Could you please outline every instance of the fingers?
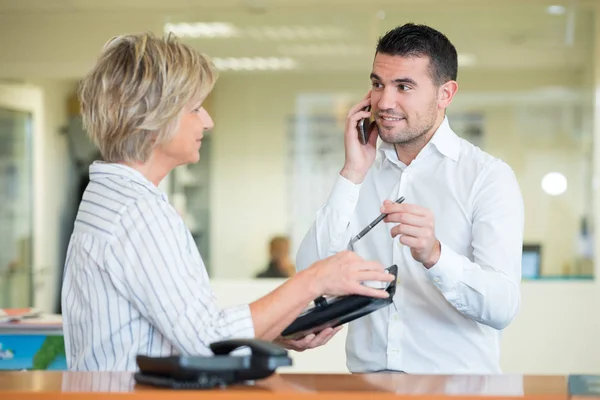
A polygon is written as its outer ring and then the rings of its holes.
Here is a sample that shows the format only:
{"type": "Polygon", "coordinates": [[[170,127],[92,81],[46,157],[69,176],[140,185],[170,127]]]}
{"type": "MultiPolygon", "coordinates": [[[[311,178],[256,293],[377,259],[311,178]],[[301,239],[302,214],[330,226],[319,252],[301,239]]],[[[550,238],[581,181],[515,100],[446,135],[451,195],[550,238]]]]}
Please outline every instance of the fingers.
{"type": "Polygon", "coordinates": [[[366,261],[356,253],[352,251],[345,250],[327,258],[328,261],[339,265],[341,262],[345,268],[350,268],[362,270],[383,270],[385,269],[380,263],[372,261],[366,261]]]}
{"type": "Polygon", "coordinates": [[[304,351],[304,350],[318,347],[328,343],[333,336],[343,328],[341,326],[334,328],[327,328],[317,334],[310,334],[301,339],[295,340],[283,339],[279,341],[284,347],[300,352],[304,351]]]}
{"type": "Polygon", "coordinates": [[[384,218],[384,222],[396,222],[409,225],[416,226],[420,226],[424,227],[429,225],[428,221],[429,221],[427,217],[417,215],[408,213],[391,213],[384,218]]]}
{"type": "Polygon", "coordinates": [[[335,328],[329,328],[325,330],[318,335],[318,338],[322,333],[323,335],[318,346],[321,346],[327,344],[333,336],[340,331],[343,327],[344,326],[339,326],[335,328]]]}
{"type": "Polygon", "coordinates": [[[384,290],[380,289],[371,288],[360,284],[356,284],[356,286],[352,287],[352,293],[368,297],[381,298],[389,298],[389,293],[384,290]]]}
{"type": "Polygon", "coordinates": [[[403,203],[400,204],[386,200],[381,208],[381,212],[386,214],[397,213],[407,213],[426,217],[431,215],[431,211],[421,206],[415,204],[403,203]]]}
{"type": "Polygon", "coordinates": [[[348,250],[344,250],[344,251],[338,253],[334,255],[329,257],[330,260],[337,262],[347,262],[349,263],[355,261],[362,261],[362,258],[359,256],[354,252],[348,250]]]}
{"type": "Polygon", "coordinates": [[[400,224],[391,229],[390,233],[393,238],[399,235],[404,235],[411,236],[417,238],[424,238],[428,236],[430,231],[426,228],[415,226],[410,225],[400,224]]]}
{"type": "Polygon", "coordinates": [[[332,328],[327,328],[322,331],[318,333],[316,337],[309,343],[309,348],[313,348],[321,346],[327,343],[334,335],[337,331],[332,328]]]}
{"type": "Polygon", "coordinates": [[[366,111],[359,111],[354,114],[349,116],[348,119],[348,126],[356,127],[360,119],[366,118],[370,117],[371,113],[372,112],[366,111]]]}
{"type": "Polygon", "coordinates": [[[361,271],[385,271],[385,267],[383,267],[383,265],[378,262],[372,261],[366,261],[361,259],[361,260],[354,261],[350,266],[354,269],[361,271]]]}
{"type": "Polygon", "coordinates": [[[411,248],[417,249],[421,249],[425,247],[426,241],[422,238],[404,235],[402,235],[399,240],[402,244],[411,248]]]}
{"type": "Polygon", "coordinates": [[[288,339],[290,340],[284,340],[284,347],[289,348],[296,351],[301,352],[308,348],[311,342],[316,336],[315,334],[310,334],[301,339],[295,340],[288,339]]]}
{"type": "Polygon", "coordinates": [[[390,273],[383,271],[361,271],[356,274],[356,280],[361,282],[364,281],[373,281],[390,282],[394,280],[394,275],[390,273]]]}
{"type": "Polygon", "coordinates": [[[299,351],[303,351],[308,348],[312,348],[311,343],[315,340],[316,336],[315,334],[310,334],[298,341],[294,344],[298,352],[299,351]]]}
{"type": "Polygon", "coordinates": [[[358,111],[363,109],[371,104],[370,95],[370,91],[360,102],[355,105],[349,110],[348,115],[349,118],[353,115],[357,113],[358,111]]]}

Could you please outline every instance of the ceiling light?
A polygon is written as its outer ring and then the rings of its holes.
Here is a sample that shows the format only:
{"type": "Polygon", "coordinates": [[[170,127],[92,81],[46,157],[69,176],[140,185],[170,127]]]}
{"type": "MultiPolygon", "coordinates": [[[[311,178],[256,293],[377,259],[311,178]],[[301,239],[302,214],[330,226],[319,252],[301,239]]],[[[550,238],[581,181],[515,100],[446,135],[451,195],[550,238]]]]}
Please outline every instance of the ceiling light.
{"type": "Polygon", "coordinates": [[[555,196],[562,194],[566,191],[567,187],[567,181],[566,177],[562,174],[557,172],[552,172],[545,175],[541,181],[541,185],[544,192],[550,195],[555,196]]]}
{"type": "Polygon", "coordinates": [[[458,66],[465,67],[474,66],[477,62],[477,58],[474,54],[470,54],[466,53],[464,54],[460,53],[462,54],[458,54],[458,66]]]}
{"type": "Polygon", "coordinates": [[[270,70],[290,70],[296,68],[297,64],[292,58],[285,58],[269,57],[265,58],[259,57],[242,57],[238,58],[234,57],[220,58],[216,57],[211,59],[219,71],[224,71],[228,70],[239,71],[270,70]]]}
{"type": "Polygon", "coordinates": [[[560,5],[550,5],[552,6],[548,6],[546,10],[547,12],[548,13],[552,15],[561,15],[565,14],[566,10],[564,6],[560,5]]]}
{"type": "Polygon", "coordinates": [[[204,38],[214,38],[219,37],[223,38],[239,36],[240,32],[233,24],[221,22],[203,23],[200,22],[196,23],[168,23],[164,25],[164,32],[167,34],[171,32],[179,37],[204,38]]]}
{"type": "Polygon", "coordinates": [[[359,56],[365,54],[369,49],[364,46],[359,45],[339,43],[341,44],[326,44],[314,44],[284,45],[278,46],[277,50],[281,54],[291,56],[359,56]]]}
{"type": "Polygon", "coordinates": [[[246,36],[254,39],[261,40],[267,39],[272,40],[307,40],[320,39],[325,40],[347,38],[347,33],[343,28],[334,26],[249,26],[244,28],[238,27],[231,23],[223,22],[213,22],[209,23],[201,22],[190,23],[185,22],[181,23],[166,23],[163,28],[165,33],[173,32],[177,37],[202,38],[220,38],[239,37],[246,36]]]}
{"type": "Polygon", "coordinates": [[[261,26],[259,27],[250,27],[245,30],[249,36],[259,39],[284,40],[293,40],[326,39],[343,38],[347,37],[344,29],[336,27],[328,26],[261,26]]]}

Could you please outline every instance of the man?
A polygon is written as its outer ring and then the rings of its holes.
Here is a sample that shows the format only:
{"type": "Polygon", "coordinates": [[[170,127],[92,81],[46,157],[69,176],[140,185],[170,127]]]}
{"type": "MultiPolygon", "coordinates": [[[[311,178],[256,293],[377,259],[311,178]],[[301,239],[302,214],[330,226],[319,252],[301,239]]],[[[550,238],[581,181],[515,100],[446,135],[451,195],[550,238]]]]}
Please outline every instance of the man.
{"type": "Polygon", "coordinates": [[[297,257],[297,269],[302,270],[313,262],[346,249],[351,239],[381,213],[387,213],[387,218],[351,247],[361,256],[387,265],[398,264],[399,283],[393,305],[350,324],[346,347],[348,369],[353,372],[393,370],[415,373],[499,373],[500,333],[516,315],[520,301],[521,254],[524,218],[523,202],[517,181],[510,167],[459,137],[450,128],[445,112],[457,90],[457,51],[442,33],[424,25],[406,24],[387,33],[378,42],[371,75],[372,89],[364,99],[349,111],[345,133],[345,163],[327,202],[318,213],[314,224],[301,244],[297,257]],[[358,141],[357,122],[373,114],[374,122],[367,145],[358,141]],[[406,199],[401,205],[391,202],[402,196],[406,199]],[[376,151],[377,136],[384,142],[376,151]],[[370,105],[372,112],[363,110],[370,105]]]}

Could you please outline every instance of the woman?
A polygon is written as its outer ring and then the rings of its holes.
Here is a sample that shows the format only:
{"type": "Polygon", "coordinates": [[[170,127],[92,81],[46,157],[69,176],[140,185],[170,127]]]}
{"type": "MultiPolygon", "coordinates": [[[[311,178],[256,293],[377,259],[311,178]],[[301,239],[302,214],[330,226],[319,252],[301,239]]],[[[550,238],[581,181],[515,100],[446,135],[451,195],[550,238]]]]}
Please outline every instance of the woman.
{"type": "MultiPolygon", "coordinates": [[[[290,279],[271,293],[250,304],[222,309],[217,307],[205,267],[188,229],[158,187],[162,179],[178,165],[197,162],[204,131],[213,128],[213,122],[202,104],[217,79],[217,73],[210,61],[195,50],[171,37],[160,39],[148,34],[119,36],[107,43],[95,66],[81,83],[79,94],[84,127],[102,155],[103,161],[90,165],[90,182],[83,195],[68,250],[61,300],[68,368],[74,370],[136,370],[136,354],[163,356],[175,354],[210,355],[209,343],[233,337],[272,340],[297,317],[311,300],[323,294],[335,295],[360,294],[377,297],[387,297],[385,292],[364,286],[359,282],[370,280],[389,281],[393,278],[378,264],[365,261],[353,253],[341,253],[319,262],[290,279]]],[[[336,331],[330,330],[285,345],[301,350],[326,343],[336,331]]]]}

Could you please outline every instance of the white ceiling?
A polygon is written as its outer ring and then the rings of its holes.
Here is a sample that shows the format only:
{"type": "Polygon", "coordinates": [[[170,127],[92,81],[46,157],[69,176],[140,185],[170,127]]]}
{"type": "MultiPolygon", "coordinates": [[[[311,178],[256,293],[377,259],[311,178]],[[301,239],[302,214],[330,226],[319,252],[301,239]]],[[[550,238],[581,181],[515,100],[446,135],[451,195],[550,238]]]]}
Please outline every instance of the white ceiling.
{"type": "Polygon", "coordinates": [[[231,24],[242,32],[298,27],[335,29],[338,34],[328,37],[310,37],[291,39],[280,35],[276,38],[257,38],[249,34],[234,38],[183,39],[213,57],[290,57],[296,63],[298,71],[363,71],[370,66],[377,37],[393,27],[409,21],[428,24],[444,32],[456,46],[460,54],[475,60],[474,64],[463,68],[494,69],[540,69],[581,70],[592,60],[592,44],[595,1],[489,0],[410,0],[406,1],[310,0],[87,0],[0,0],[0,36],[11,40],[0,40],[0,77],[40,76],[73,78],[80,76],[90,66],[104,42],[114,35],[150,30],[161,34],[166,23],[223,22],[231,24]],[[546,7],[555,4],[566,7],[563,15],[550,15],[546,7]]]}
{"type": "Polygon", "coordinates": [[[472,8],[489,9],[497,7],[519,7],[524,4],[533,5],[546,5],[559,4],[567,6],[574,4],[581,6],[589,6],[595,4],[596,0],[568,0],[564,1],[540,0],[367,0],[221,0],[217,1],[211,0],[0,0],[0,12],[46,12],[50,11],[71,12],[75,11],[84,12],[90,11],[161,10],[165,11],[176,10],[232,10],[259,13],[281,10],[304,9],[314,10],[333,9],[340,11],[356,8],[365,9],[383,7],[403,8],[409,6],[432,10],[432,8],[472,8]]]}

